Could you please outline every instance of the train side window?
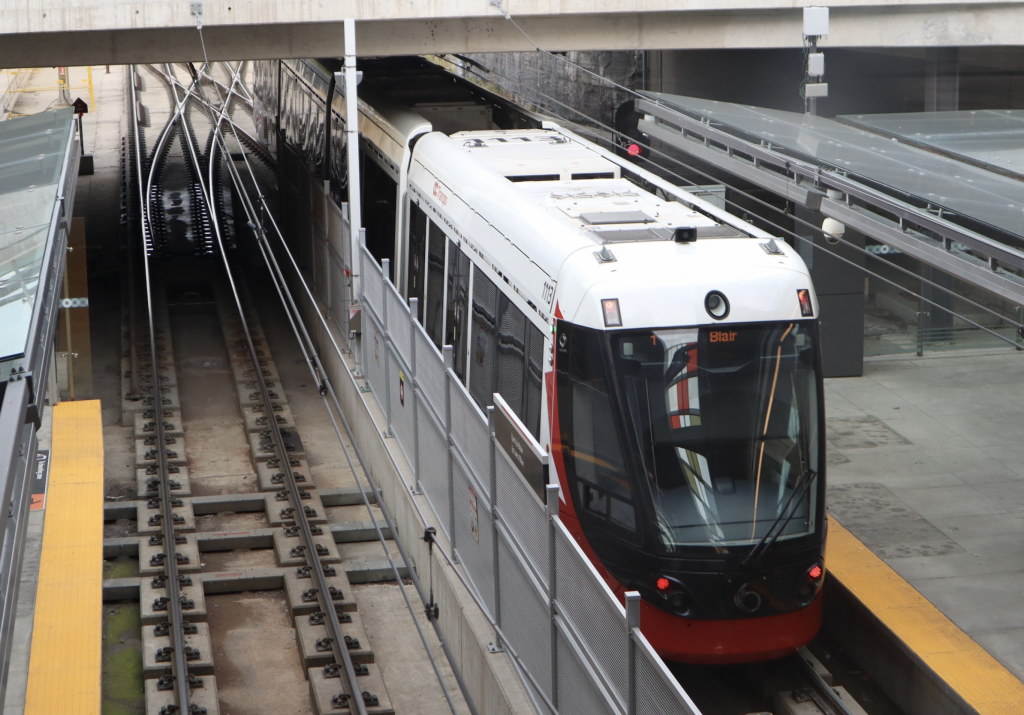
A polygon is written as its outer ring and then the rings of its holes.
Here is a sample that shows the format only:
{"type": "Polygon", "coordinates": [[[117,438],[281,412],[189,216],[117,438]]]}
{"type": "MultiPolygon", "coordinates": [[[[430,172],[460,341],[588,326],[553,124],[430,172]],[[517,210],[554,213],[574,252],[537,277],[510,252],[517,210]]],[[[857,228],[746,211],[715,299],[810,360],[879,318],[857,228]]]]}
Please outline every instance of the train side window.
{"type": "Polygon", "coordinates": [[[541,406],[543,370],[544,334],[531,323],[528,323],[527,334],[524,417],[523,422],[536,439],[540,440],[541,406]]]}
{"type": "Polygon", "coordinates": [[[497,391],[520,419],[524,419],[524,377],[526,369],[526,317],[507,297],[504,293],[500,293],[498,304],[497,367],[497,391]]]}
{"type": "Polygon", "coordinates": [[[497,318],[497,287],[474,265],[470,355],[472,363],[470,371],[470,393],[480,408],[484,409],[493,402],[495,358],[495,329],[497,318]]]}
{"type": "Polygon", "coordinates": [[[470,259],[452,240],[448,243],[447,313],[445,343],[453,346],[454,370],[459,379],[465,383],[466,367],[466,326],[468,311],[470,259]]]}
{"type": "Polygon", "coordinates": [[[569,481],[581,518],[597,519],[631,532],[636,530],[635,501],[633,495],[633,486],[628,479],[613,407],[599,332],[562,322],[558,331],[566,336],[565,349],[569,354],[559,358],[558,376],[559,425],[569,481]]]}
{"type": "Polygon", "coordinates": [[[425,319],[424,328],[438,349],[442,349],[443,326],[445,253],[446,237],[440,228],[428,219],[428,239],[425,319]]]}
{"type": "Polygon", "coordinates": [[[425,213],[414,203],[410,201],[409,224],[409,262],[407,294],[410,300],[416,297],[419,301],[419,314],[416,318],[422,323],[424,319],[425,306],[424,301],[424,287],[426,275],[426,248],[427,218],[425,213]]]}

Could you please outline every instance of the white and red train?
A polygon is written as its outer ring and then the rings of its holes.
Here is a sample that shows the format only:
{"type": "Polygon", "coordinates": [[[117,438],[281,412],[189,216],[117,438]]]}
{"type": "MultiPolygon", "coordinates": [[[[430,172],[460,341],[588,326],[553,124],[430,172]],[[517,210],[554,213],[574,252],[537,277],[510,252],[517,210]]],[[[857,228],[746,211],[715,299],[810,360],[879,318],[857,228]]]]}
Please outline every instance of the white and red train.
{"type": "MultiPolygon", "coordinates": [[[[807,268],[792,248],[662,182],[616,154],[534,117],[422,61],[364,63],[359,113],[367,248],[379,259],[391,258],[393,282],[407,299],[419,298],[421,322],[436,345],[453,345],[454,370],[482,409],[497,391],[548,451],[562,492],[561,517],[617,596],[634,589],[643,595],[642,631],[664,658],[686,662],[744,662],[784,656],[810,641],[820,626],[826,526],[824,416],[816,299],[807,268]]],[[[299,154],[306,134],[289,135],[291,106],[309,106],[286,96],[290,92],[325,93],[327,72],[317,62],[260,62],[257,98],[263,121],[299,154]]],[[[344,189],[336,166],[330,171],[337,191],[344,189]]]]}

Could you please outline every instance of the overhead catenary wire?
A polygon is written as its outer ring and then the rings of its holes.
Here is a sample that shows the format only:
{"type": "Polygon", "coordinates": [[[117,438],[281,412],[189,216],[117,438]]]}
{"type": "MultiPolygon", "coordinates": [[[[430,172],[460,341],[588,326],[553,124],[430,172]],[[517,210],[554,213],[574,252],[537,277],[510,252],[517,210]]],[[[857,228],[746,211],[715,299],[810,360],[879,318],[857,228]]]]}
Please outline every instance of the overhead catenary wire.
{"type": "MultiPolygon", "coordinates": [[[[819,226],[737,187],[724,182],[701,169],[607,125],[577,109],[531,86],[531,91],[548,101],[566,109],[615,136],[626,139],[692,172],[723,185],[740,195],[775,213],[779,214],[851,249],[868,256],[937,290],[941,291],[1017,328],[1019,333],[1024,334],[1024,326],[987,306],[901,266],[887,262],[883,258],[848,240],[828,234],[819,226]]],[[[813,239],[781,226],[762,216],[758,216],[758,220],[781,232],[863,272],[969,324],[1016,348],[1021,347],[1017,342],[947,307],[818,244],[813,239]]],[[[650,101],[652,99],[600,75],[565,58],[537,47],[538,51],[576,68],[636,97],[650,101]]],[[[487,81],[494,81],[481,75],[474,67],[479,67],[489,74],[521,87],[524,83],[470,61],[470,66],[462,69],[487,81]]],[[[695,182],[672,171],[666,167],[641,154],[638,158],[687,185],[696,186],[695,182]]],[[[606,142],[617,148],[617,144],[586,126],[571,121],[575,127],[600,141],[606,142]]],[[[747,209],[726,198],[725,203],[740,211],[747,209]]],[[[552,113],[558,119],[569,119],[561,115],[552,113]]],[[[530,39],[513,20],[514,25],[530,39]]]]}

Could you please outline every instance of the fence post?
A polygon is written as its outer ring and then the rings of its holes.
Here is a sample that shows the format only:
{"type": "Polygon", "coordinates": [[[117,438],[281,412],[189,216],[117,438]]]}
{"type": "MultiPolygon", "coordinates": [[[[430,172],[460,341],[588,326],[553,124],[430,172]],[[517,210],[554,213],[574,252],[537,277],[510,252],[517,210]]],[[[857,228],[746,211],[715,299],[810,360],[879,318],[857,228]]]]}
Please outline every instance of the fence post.
{"type": "Polygon", "coordinates": [[[413,397],[413,430],[414,434],[413,459],[414,476],[415,478],[414,493],[419,494],[423,493],[420,476],[420,442],[418,413],[419,385],[417,375],[416,325],[418,320],[418,298],[413,297],[409,299],[410,310],[410,386],[413,397]]]}
{"type": "Polygon", "coordinates": [[[445,429],[447,448],[448,501],[449,511],[449,536],[452,552],[453,561],[458,563],[459,559],[456,549],[454,492],[454,467],[453,442],[451,426],[452,422],[451,409],[452,400],[453,358],[453,346],[444,344],[442,351],[445,373],[445,429]]]}
{"type": "Polygon", "coordinates": [[[381,311],[380,319],[383,327],[385,345],[384,355],[385,359],[384,368],[384,383],[385,387],[384,402],[387,425],[387,436],[393,436],[392,421],[390,369],[389,371],[391,345],[391,341],[388,323],[388,294],[387,285],[390,273],[390,259],[382,259],[382,278],[381,311]]]}
{"type": "MultiPolygon", "coordinates": [[[[501,618],[500,583],[498,511],[497,502],[497,481],[496,474],[497,446],[495,434],[495,407],[491,405],[486,408],[488,426],[489,446],[489,481],[492,534],[492,569],[495,625],[500,628],[502,623],[501,618]]],[[[495,632],[495,649],[502,649],[503,645],[500,634],[495,632]]]]}
{"type": "Polygon", "coordinates": [[[628,649],[628,678],[627,715],[636,715],[637,711],[636,657],[637,653],[636,642],[634,636],[634,630],[640,629],[640,616],[641,594],[636,591],[627,591],[625,595],[627,645],[628,649]]]}
{"type": "Polygon", "coordinates": [[[323,297],[325,301],[325,310],[329,317],[331,310],[332,283],[331,278],[330,233],[330,204],[331,200],[330,191],[330,180],[323,180],[323,187],[323,258],[325,290],[323,297]]]}
{"type": "Polygon", "coordinates": [[[548,484],[545,488],[545,505],[549,526],[548,542],[549,554],[549,567],[548,580],[549,602],[551,680],[551,701],[555,708],[559,708],[558,695],[558,659],[556,611],[557,585],[556,544],[557,517],[559,509],[560,489],[557,484],[548,484]]]}

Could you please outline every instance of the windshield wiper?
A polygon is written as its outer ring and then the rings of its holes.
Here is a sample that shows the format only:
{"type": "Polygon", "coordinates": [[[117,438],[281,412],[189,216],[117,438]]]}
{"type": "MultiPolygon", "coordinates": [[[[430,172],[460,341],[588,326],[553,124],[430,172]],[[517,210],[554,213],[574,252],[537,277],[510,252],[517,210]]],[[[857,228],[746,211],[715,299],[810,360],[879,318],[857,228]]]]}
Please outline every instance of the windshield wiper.
{"type": "MultiPolygon", "coordinates": [[[[809,468],[805,473],[800,485],[792,491],[782,510],[761,539],[747,555],[742,562],[741,566],[745,568],[751,563],[760,559],[772,546],[782,533],[788,523],[795,515],[801,501],[812,483],[817,476],[817,472],[809,468]]],[[[808,504],[808,509],[812,508],[808,504]]]]}

